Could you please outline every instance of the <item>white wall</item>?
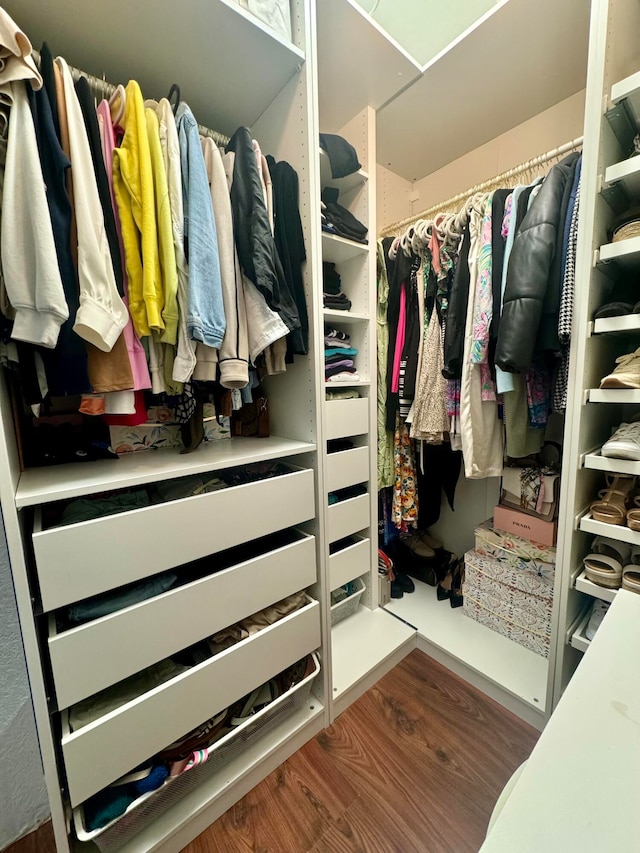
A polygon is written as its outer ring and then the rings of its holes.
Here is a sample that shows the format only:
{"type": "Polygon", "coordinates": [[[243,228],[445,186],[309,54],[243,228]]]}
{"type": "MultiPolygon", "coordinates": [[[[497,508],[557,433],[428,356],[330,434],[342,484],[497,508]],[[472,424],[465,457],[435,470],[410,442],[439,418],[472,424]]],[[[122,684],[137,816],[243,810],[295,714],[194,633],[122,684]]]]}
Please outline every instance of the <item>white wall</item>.
{"type": "Polygon", "coordinates": [[[45,821],[50,814],[39,753],[37,737],[12,581],[2,518],[0,513],[0,850],[45,821]]]}
{"type": "MultiPolygon", "coordinates": [[[[494,176],[582,135],[583,131],[585,90],[582,90],[433,173],[411,183],[378,165],[378,226],[379,230],[401,219],[417,214],[423,210],[494,176]]],[[[423,140],[421,144],[428,144],[428,140],[423,140]]]]}

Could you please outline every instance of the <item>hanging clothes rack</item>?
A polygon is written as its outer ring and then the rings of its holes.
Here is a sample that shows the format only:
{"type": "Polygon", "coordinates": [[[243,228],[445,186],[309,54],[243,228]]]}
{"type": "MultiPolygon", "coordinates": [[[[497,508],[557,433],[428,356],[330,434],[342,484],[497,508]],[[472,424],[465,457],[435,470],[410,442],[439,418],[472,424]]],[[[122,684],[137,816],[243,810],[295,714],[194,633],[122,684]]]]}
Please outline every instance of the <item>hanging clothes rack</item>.
{"type": "MultiPolygon", "coordinates": [[[[117,86],[108,82],[103,78],[96,77],[70,65],[69,66],[70,71],[75,83],[81,76],[86,78],[94,94],[101,99],[108,99],[116,92],[117,86]]],[[[198,129],[200,136],[207,137],[211,137],[217,145],[226,145],[229,141],[229,137],[219,132],[198,124],[198,129]]],[[[32,54],[39,66],[40,63],[40,56],[39,51],[33,49],[32,54]]]]}
{"type": "Polygon", "coordinates": [[[579,137],[573,140],[508,170],[469,189],[411,216],[385,227],[380,233],[381,237],[399,235],[409,227],[420,220],[432,220],[437,214],[456,211],[473,196],[480,193],[486,193],[501,187],[509,186],[509,182],[514,178],[548,163],[553,160],[580,148],[583,142],[583,137],[579,137]]]}

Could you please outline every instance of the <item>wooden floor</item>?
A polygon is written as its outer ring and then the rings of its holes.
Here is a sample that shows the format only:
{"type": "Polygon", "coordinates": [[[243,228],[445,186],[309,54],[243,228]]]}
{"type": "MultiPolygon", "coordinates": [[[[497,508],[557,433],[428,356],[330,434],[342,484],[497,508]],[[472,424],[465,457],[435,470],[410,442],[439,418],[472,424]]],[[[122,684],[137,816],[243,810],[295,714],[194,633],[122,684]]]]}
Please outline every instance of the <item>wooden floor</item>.
{"type": "MultiPolygon", "coordinates": [[[[481,845],[493,806],[510,773],[530,754],[539,733],[420,652],[414,651],[325,730],[261,783],[185,849],[182,853],[475,853],[481,845]]],[[[49,825],[11,847],[7,853],[51,853],[55,850],[49,825]]]]}

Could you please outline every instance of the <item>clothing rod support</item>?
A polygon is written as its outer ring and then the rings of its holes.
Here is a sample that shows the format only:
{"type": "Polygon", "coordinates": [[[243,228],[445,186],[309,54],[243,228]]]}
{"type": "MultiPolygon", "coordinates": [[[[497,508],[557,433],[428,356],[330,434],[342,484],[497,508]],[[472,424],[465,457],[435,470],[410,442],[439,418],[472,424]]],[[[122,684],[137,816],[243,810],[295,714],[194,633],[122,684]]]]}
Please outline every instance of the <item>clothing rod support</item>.
{"type": "Polygon", "coordinates": [[[527,171],[581,147],[583,142],[583,136],[575,139],[504,172],[429,208],[386,227],[380,232],[380,236],[390,236],[399,234],[409,226],[421,219],[432,219],[435,214],[442,212],[455,210],[472,195],[491,190],[499,185],[503,185],[512,178],[527,171]]]}
{"type": "MultiPolygon", "coordinates": [[[[94,94],[100,98],[108,99],[116,92],[117,86],[74,67],[69,64],[69,68],[75,82],[82,76],[86,78],[94,94]]],[[[200,136],[211,137],[217,145],[226,145],[229,141],[229,137],[216,131],[201,125],[197,125],[200,136]]],[[[40,62],[40,52],[34,49],[32,52],[34,58],[39,66],[40,62]]]]}

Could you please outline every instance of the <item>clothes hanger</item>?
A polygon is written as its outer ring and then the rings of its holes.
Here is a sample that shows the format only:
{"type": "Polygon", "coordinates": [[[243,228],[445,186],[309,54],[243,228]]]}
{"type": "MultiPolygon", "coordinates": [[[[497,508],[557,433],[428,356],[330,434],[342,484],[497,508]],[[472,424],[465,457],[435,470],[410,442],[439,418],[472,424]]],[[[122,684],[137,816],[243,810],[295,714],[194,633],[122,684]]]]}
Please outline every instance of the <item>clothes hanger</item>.
{"type": "Polygon", "coordinates": [[[169,91],[168,98],[167,98],[172,109],[174,117],[181,102],[181,92],[180,87],[177,83],[173,83],[169,91]],[[171,101],[174,95],[176,95],[175,104],[171,101]]]}
{"type": "Polygon", "coordinates": [[[122,84],[118,84],[115,91],[109,99],[109,104],[112,121],[114,126],[121,124],[124,117],[126,105],[126,92],[124,87],[122,84]]]}

